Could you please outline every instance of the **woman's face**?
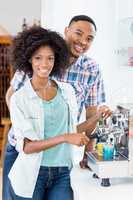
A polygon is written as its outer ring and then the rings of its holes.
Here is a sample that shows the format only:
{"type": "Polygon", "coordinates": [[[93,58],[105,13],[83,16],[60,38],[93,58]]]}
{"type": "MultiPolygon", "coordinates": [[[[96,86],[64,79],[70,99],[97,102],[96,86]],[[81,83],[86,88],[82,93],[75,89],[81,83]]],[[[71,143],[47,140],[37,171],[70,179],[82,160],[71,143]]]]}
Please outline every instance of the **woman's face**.
{"type": "Polygon", "coordinates": [[[33,71],[33,75],[36,76],[40,77],[41,78],[48,78],[53,68],[55,59],[54,51],[48,46],[43,46],[41,47],[35,52],[31,58],[31,62],[33,71]]]}

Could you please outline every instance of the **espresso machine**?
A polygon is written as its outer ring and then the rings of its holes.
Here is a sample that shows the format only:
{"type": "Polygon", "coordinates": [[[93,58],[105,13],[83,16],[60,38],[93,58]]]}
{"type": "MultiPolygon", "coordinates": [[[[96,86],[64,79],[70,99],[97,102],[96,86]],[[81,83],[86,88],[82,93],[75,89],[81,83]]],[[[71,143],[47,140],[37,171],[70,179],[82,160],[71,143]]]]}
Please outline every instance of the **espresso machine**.
{"type": "Polygon", "coordinates": [[[88,165],[92,170],[94,172],[93,177],[99,177],[100,180],[101,178],[101,185],[104,186],[110,186],[110,178],[117,177],[125,177],[132,176],[133,174],[133,135],[131,138],[129,133],[133,133],[133,104],[125,104],[123,105],[121,104],[117,106],[112,115],[108,121],[101,119],[96,128],[94,135],[96,139],[97,143],[96,147],[93,151],[89,152],[86,152],[88,159],[88,165]],[[102,154],[99,154],[99,150],[97,147],[99,143],[100,145],[100,153],[102,149],[102,154]]]}

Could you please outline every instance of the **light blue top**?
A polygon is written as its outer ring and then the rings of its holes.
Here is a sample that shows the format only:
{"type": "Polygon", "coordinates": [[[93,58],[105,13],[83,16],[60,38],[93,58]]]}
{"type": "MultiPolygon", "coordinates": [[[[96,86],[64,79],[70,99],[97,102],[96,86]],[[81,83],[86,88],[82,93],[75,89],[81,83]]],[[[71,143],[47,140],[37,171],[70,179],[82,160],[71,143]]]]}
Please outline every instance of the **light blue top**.
{"type": "MultiPolygon", "coordinates": [[[[44,126],[44,139],[48,139],[52,137],[66,133],[68,133],[69,128],[68,119],[69,114],[68,113],[68,106],[64,100],[61,95],[61,91],[58,87],[57,94],[52,100],[48,101],[43,101],[43,105],[45,113],[44,126]]],[[[71,167],[71,155],[69,151],[70,150],[70,146],[68,143],[64,143],[56,146],[47,150],[43,151],[43,155],[41,165],[44,166],[53,167],[66,166],[71,167]]]]}
{"type": "MultiPolygon", "coordinates": [[[[40,153],[25,154],[23,150],[24,138],[27,138],[31,140],[44,140],[44,129],[45,131],[44,122],[46,113],[44,109],[43,101],[36,93],[32,87],[30,80],[28,80],[21,89],[14,93],[11,98],[10,105],[10,109],[11,119],[14,130],[14,135],[16,142],[16,148],[19,153],[17,158],[14,163],[9,173],[10,182],[16,195],[24,197],[31,198],[33,194],[41,164],[43,153],[43,151],[39,152],[40,153]]],[[[60,89],[62,98],[68,107],[67,111],[68,115],[67,121],[69,125],[68,126],[68,132],[71,133],[76,132],[77,118],[77,103],[74,91],[71,85],[67,84],[68,83],[63,83],[56,81],[58,88],[60,89]]],[[[55,109],[58,110],[59,106],[55,109]]],[[[53,115],[56,112],[54,111],[53,115]]]]}

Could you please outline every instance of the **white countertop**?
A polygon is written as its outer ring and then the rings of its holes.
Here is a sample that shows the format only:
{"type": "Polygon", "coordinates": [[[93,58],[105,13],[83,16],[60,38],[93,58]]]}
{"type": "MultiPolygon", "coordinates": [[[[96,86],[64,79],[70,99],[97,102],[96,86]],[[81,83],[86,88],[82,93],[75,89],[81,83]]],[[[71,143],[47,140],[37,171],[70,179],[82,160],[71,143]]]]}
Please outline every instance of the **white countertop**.
{"type": "Polygon", "coordinates": [[[71,175],[71,181],[72,187],[74,191],[75,196],[74,200],[124,200],[129,199],[127,200],[132,200],[133,190],[133,177],[121,178],[114,178],[110,179],[111,185],[110,187],[103,187],[99,184],[101,184],[101,179],[96,179],[92,178],[93,172],[91,172],[87,169],[81,169],[79,166],[78,162],[81,160],[82,156],[82,149],[78,149],[78,147],[76,151],[75,149],[75,164],[72,170],[71,175]]]}

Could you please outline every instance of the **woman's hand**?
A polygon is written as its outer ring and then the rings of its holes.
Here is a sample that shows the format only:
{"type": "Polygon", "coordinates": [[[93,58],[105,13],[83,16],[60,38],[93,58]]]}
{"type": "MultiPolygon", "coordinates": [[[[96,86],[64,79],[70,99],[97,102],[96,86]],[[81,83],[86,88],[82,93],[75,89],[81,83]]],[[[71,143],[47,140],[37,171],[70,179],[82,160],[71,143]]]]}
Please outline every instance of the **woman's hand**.
{"type": "Polygon", "coordinates": [[[85,134],[85,132],[81,133],[74,133],[66,134],[64,135],[65,139],[65,140],[67,143],[79,146],[87,145],[89,141],[89,139],[85,134]]]}

